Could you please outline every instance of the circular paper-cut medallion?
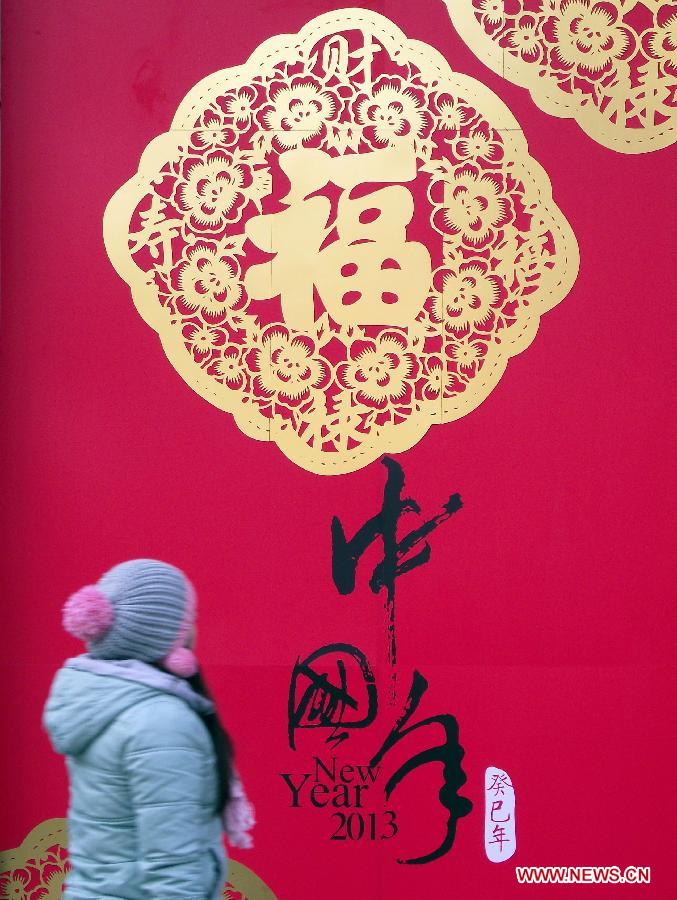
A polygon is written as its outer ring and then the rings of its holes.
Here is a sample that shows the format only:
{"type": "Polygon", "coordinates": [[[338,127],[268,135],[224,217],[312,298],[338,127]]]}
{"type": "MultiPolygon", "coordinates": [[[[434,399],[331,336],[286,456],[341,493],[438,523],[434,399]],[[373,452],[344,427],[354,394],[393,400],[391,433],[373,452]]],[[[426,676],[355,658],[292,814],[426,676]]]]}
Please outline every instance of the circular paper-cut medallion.
{"type": "Polygon", "coordinates": [[[667,147],[677,139],[677,3],[660,0],[445,0],[454,26],[473,52],[493,71],[512,82],[528,89],[535,103],[546,112],[559,117],[574,118],[592,139],[613,150],[626,153],[643,153],[667,147]]]}
{"type": "Polygon", "coordinates": [[[540,316],[567,295],[579,268],[575,235],[552,200],[549,177],[531,156],[519,125],[500,99],[478,81],[452,71],[445,59],[427,44],[408,40],[386,17],[354,8],[324,15],[308,23],[298,34],[272,37],[242,66],[214,73],[191,90],[177,111],[171,130],[155,139],[143,153],[137,174],[112,197],[103,219],[106,247],[114,266],[130,286],[137,309],[159,335],[167,357],[190,386],[215,406],[232,414],[241,430],[252,437],[275,442],[292,461],[317,474],[338,474],[356,470],[384,453],[409,449],[434,425],[444,425],[476,409],[498,382],[510,357],[527,347],[537,332],[540,316]]]}

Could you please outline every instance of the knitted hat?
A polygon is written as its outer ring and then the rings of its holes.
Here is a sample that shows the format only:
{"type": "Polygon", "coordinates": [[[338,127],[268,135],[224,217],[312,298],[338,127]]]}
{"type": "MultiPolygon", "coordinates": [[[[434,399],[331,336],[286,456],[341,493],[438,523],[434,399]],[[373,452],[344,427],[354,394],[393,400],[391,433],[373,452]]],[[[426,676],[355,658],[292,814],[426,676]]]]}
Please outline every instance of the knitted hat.
{"type": "Polygon", "coordinates": [[[193,653],[183,645],[195,619],[196,601],[194,589],[184,573],[169,564],[149,559],[138,559],[119,564],[103,575],[96,585],[83,587],[69,598],[63,608],[63,626],[69,633],[85,641],[90,655],[95,658],[110,659],[136,659],[148,662],[161,661],[165,668],[177,675],[188,677],[197,671],[197,661],[193,653]]]}

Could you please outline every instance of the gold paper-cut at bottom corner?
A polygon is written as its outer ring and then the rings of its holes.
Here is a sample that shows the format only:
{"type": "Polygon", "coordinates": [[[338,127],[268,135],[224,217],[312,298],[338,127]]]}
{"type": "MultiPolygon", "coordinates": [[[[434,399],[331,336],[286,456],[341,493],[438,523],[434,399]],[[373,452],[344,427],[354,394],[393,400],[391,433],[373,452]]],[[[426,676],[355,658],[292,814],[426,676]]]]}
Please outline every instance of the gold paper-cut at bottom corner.
{"type": "Polygon", "coordinates": [[[502,0],[443,0],[458,34],[481,61],[499,75],[529,91],[534,102],[544,111],[557,117],[574,119],[589,137],[611,150],[627,154],[645,153],[666,148],[677,140],[677,13],[674,3],[652,0],[514,0],[509,4],[502,0]]]}
{"type": "MultiPolygon", "coordinates": [[[[9,900],[38,897],[42,900],[60,900],[68,869],[67,840],[67,819],[53,818],[40,823],[31,830],[18,848],[0,852],[0,900],[9,900]]],[[[235,891],[244,900],[276,900],[275,895],[255,873],[242,863],[229,858],[228,865],[228,880],[223,893],[224,900],[230,900],[235,891]]]]}
{"type": "Polygon", "coordinates": [[[111,262],[129,286],[140,315],[158,334],[170,363],[201,397],[231,415],[243,434],[275,443],[292,462],[313,473],[331,475],[356,471],[384,454],[409,450],[434,425],[444,425],[474,410],[498,383],[510,358],[526,348],[536,333],[541,315],[565,298],[578,272],[578,246],[570,227],[553,200],[548,176],[531,156],[518,122],[502,101],[479,81],[453,71],[439,51],[406,37],[389,19],[364,9],[344,9],[316,17],[295,34],[271,37],[243,65],[212,74],[195,86],[181,103],[169,131],[153,140],[142,154],[137,174],[114,194],[104,215],[104,239],[111,262]]]}

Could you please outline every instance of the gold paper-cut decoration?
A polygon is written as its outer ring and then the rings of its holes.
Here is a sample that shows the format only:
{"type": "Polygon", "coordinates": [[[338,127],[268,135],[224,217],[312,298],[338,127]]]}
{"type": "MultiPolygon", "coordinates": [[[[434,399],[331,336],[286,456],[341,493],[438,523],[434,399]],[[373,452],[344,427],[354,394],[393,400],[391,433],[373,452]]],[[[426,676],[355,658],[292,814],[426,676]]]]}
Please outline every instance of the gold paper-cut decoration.
{"type": "MultiPolygon", "coordinates": [[[[0,852],[0,900],[60,900],[69,866],[67,850],[67,819],[53,818],[42,822],[32,830],[17,849],[0,852]]],[[[228,880],[224,887],[223,900],[276,900],[275,896],[259,877],[247,867],[230,858],[228,880]]]]}
{"type": "Polygon", "coordinates": [[[112,263],[130,287],[139,313],[158,333],[169,360],[190,386],[215,406],[232,413],[241,431],[254,438],[274,441],[293,462],[317,474],[341,474],[363,467],[385,452],[400,452],[413,446],[432,425],[453,421],[476,408],[498,382],[509,360],[535,338],[540,316],[567,295],[578,271],[578,249],[573,232],[552,200],[549,178],[530,156],[519,124],[498,97],[475,79],[453,72],[444,58],[428,45],[407,39],[387,18],[358,8],[320,15],[294,35],[276,36],[259,47],[244,65],[212,74],[191,90],[178,109],[170,131],[153,140],[142,155],[138,173],[113,196],[104,215],[104,240],[112,263]]]}
{"type": "Polygon", "coordinates": [[[669,147],[677,138],[677,3],[660,0],[444,0],[458,33],[477,57],[496,73],[529,91],[534,102],[545,112],[563,118],[573,118],[589,136],[607,148],[624,153],[642,153],[669,147]]]}
{"type": "Polygon", "coordinates": [[[54,818],[44,821],[30,831],[19,848],[0,852],[0,900],[56,900],[61,897],[65,878],[69,867],[66,848],[67,840],[67,824],[65,819],[54,818]]]}

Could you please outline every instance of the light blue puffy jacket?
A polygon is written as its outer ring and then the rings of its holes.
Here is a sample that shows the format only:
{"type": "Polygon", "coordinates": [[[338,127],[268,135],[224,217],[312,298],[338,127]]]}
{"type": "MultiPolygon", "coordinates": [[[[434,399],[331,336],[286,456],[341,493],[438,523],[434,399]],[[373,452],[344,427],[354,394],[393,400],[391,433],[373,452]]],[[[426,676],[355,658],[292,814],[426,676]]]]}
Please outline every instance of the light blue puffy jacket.
{"type": "Polygon", "coordinates": [[[212,703],[192,690],[186,681],[138,660],[96,660],[85,654],[67,660],[54,678],[42,718],[56,752],[65,755],[70,779],[70,798],[68,814],[69,854],[73,868],[67,878],[63,900],[219,900],[227,873],[227,859],[223,843],[221,818],[216,811],[217,785],[216,761],[211,738],[197,711],[212,711],[212,703]]]}

